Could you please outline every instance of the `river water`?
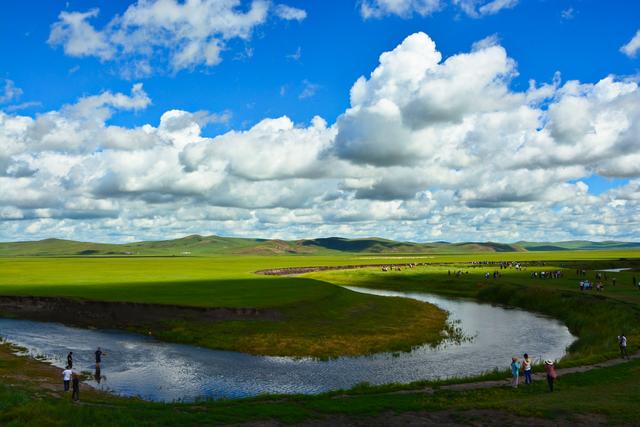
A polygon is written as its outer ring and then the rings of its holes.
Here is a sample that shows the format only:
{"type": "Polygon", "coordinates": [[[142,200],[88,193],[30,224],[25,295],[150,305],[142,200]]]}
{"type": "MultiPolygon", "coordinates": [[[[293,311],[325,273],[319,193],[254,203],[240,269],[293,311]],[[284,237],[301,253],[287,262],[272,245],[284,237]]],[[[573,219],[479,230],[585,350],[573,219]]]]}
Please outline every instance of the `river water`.
{"type": "Polygon", "coordinates": [[[434,349],[429,346],[421,346],[410,352],[395,354],[385,353],[359,357],[344,357],[328,361],[304,358],[256,356],[234,352],[213,350],[192,346],[160,342],[145,336],[115,331],[81,329],[52,323],[0,318],[0,337],[27,349],[25,354],[39,357],[58,367],[65,366],[67,351],[74,351],[74,369],[94,374],[93,353],[99,345],[104,353],[99,384],[96,377],[88,382],[95,387],[125,396],[136,396],[155,401],[194,400],[200,398],[237,398],[269,393],[314,393],[347,388],[362,382],[377,384],[396,382],[400,383],[441,378],[476,375],[496,368],[507,368],[513,355],[521,357],[525,351],[535,358],[559,359],[565,354],[565,350],[575,339],[566,327],[558,321],[532,313],[464,300],[450,299],[423,293],[384,291],[361,288],[348,288],[355,291],[390,297],[406,297],[435,304],[450,313],[450,320],[456,320],[466,335],[474,338],[468,342],[446,344],[434,349]]]}

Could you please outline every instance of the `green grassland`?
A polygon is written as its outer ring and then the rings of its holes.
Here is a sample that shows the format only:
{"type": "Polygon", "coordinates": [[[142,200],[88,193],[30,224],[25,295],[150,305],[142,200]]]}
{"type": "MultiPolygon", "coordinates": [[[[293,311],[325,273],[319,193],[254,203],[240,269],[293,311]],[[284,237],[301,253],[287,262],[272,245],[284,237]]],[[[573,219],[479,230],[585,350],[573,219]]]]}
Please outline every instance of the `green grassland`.
{"type": "Polygon", "coordinates": [[[311,262],[317,265],[336,265],[349,260],[335,257],[316,257],[312,260],[298,257],[224,257],[111,258],[0,258],[0,295],[12,295],[78,298],[105,301],[119,301],[190,306],[237,308],[253,308],[274,310],[283,315],[278,319],[233,320],[209,322],[189,321],[177,319],[159,319],[154,325],[126,322],[129,330],[146,333],[151,330],[157,338],[221,349],[242,351],[257,354],[330,357],[373,353],[386,350],[408,350],[416,345],[440,340],[446,317],[445,313],[433,306],[413,301],[361,295],[330,284],[307,278],[254,275],[255,270],[276,266],[306,265],[311,262]]]}
{"type": "MultiPolygon", "coordinates": [[[[628,335],[633,352],[640,341],[640,290],[632,286],[632,276],[640,277],[640,272],[609,273],[604,292],[580,292],[575,269],[588,269],[588,278],[593,280],[596,269],[640,266],[640,252],[628,249],[611,251],[516,252],[469,254],[350,254],[311,256],[240,256],[136,258],[0,258],[0,295],[31,295],[219,307],[256,307],[281,310],[287,320],[277,321],[220,322],[219,326],[169,323],[158,338],[268,354],[272,348],[287,349],[282,353],[333,356],[346,351],[354,353],[409,348],[412,344],[436,339],[444,319],[429,305],[397,298],[382,298],[350,292],[334,285],[362,286],[385,289],[429,292],[513,306],[550,315],[563,321],[579,337],[560,367],[591,363],[616,356],[616,335],[623,331],[628,335]],[[412,269],[383,273],[378,266],[367,269],[316,272],[294,277],[270,277],[255,275],[254,271],[267,268],[327,265],[382,264],[391,263],[429,263],[412,269]],[[524,271],[470,263],[478,261],[503,261],[516,260],[526,262],[524,271]],[[530,278],[533,271],[559,270],[564,272],[563,279],[543,280],[530,278]],[[427,335],[410,328],[428,317],[427,335]],[[502,278],[484,280],[484,272],[502,271],[502,278]],[[336,352],[322,355],[321,350],[327,346],[336,352]],[[467,272],[458,277],[449,274],[449,270],[467,272]]],[[[194,404],[160,404],[89,393],[81,407],[41,390],[41,382],[29,379],[0,384],[0,425],[80,425],[174,425],[217,424],[272,419],[288,423],[323,417],[363,417],[417,411],[455,411],[484,410],[554,419],[560,424],[581,414],[600,414],[610,422],[634,424],[638,417],[640,361],[561,378],[556,394],[546,393],[544,383],[516,391],[502,388],[461,392],[437,391],[432,395],[412,391],[426,383],[368,387],[316,396],[265,397],[235,401],[201,402],[194,404]],[[388,394],[396,389],[404,393],[388,394]]],[[[38,371],[37,362],[11,356],[0,347],[0,378],[10,378],[12,373],[38,371]]]]}
{"type": "Polygon", "coordinates": [[[548,393],[542,381],[535,382],[531,387],[518,389],[502,388],[458,392],[439,390],[437,382],[430,385],[436,390],[433,394],[406,391],[394,394],[381,389],[367,388],[336,392],[313,396],[270,396],[239,400],[165,404],[120,398],[84,389],[81,394],[81,405],[73,404],[69,398],[60,391],[60,384],[54,391],[42,385],[59,383],[59,373],[36,361],[11,355],[6,346],[0,345],[0,378],[12,380],[0,382],[0,425],[15,426],[74,426],[78,425],[107,426],[156,426],[225,425],[245,422],[274,421],[290,424],[323,419],[326,425],[332,425],[331,419],[355,419],[364,425],[378,423],[398,414],[408,413],[451,413],[457,422],[484,422],[480,425],[496,425],[500,419],[503,425],[516,424],[519,416],[534,417],[527,425],[536,425],[543,420],[551,420],[557,425],[582,425],[581,421],[596,416],[615,425],[637,425],[640,396],[640,360],[612,367],[564,376],[558,381],[554,394],[548,393]]]}
{"type": "Polygon", "coordinates": [[[605,303],[577,292],[574,267],[583,263],[600,268],[629,264],[637,252],[622,251],[525,252],[468,254],[459,255],[365,254],[266,256],[154,257],[10,257],[0,258],[0,295],[37,296],[189,306],[262,309],[275,311],[282,315],[277,319],[227,320],[212,322],[176,319],[158,319],[154,324],[126,322],[126,329],[146,333],[150,332],[159,339],[256,354],[330,357],[371,353],[388,350],[408,350],[419,344],[439,341],[446,317],[442,311],[430,305],[409,300],[358,294],[333,285],[340,284],[407,290],[421,290],[512,305],[549,314],[566,322],[573,331],[583,336],[574,349],[582,356],[601,355],[600,348],[587,348],[587,342],[606,346],[624,322],[636,320],[627,303],[640,304],[640,294],[622,285],[631,281],[630,273],[620,273],[620,287],[607,290],[605,303]],[[471,273],[453,281],[445,272],[459,267],[450,264],[480,261],[521,260],[532,264],[529,268],[547,269],[553,264],[567,264],[565,279],[541,284],[529,278],[529,272],[508,272],[497,286],[484,286],[484,269],[476,266],[463,267],[471,273]],[[415,269],[384,273],[379,268],[315,273],[295,277],[259,276],[254,271],[270,268],[287,267],[398,263],[429,263],[415,269]],[[605,305],[612,313],[605,313],[600,326],[586,329],[593,337],[583,331],[584,316],[571,320],[563,306],[568,303],[592,307],[600,313],[605,305]]]}
{"type": "Polygon", "coordinates": [[[628,242],[603,242],[575,241],[543,243],[537,242],[518,242],[513,244],[490,242],[462,242],[456,243],[442,242],[420,243],[388,240],[374,237],[353,239],[335,237],[294,240],[278,240],[192,235],[176,239],[159,241],[145,241],[121,244],[112,244],[85,242],[59,239],[48,239],[37,241],[9,242],[0,243],[0,256],[200,256],[223,255],[285,255],[289,254],[312,255],[332,255],[360,253],[393,254],[434,254],[499,253],[537,251],[618,250],[631,250],[640,248],[640,243],[628,242]]]}
{"type": "MultiPolygon", "coordinates": [[[[639,272],[608,273],[604,292],[590,291],[580,291],[578,284],[581,279],[576,274],[576,269],[585,267],[598,269],[612,266],[609,260],[592,261],[579,260],[558,262],[548,261],[529,264],[522,272],[511,269],[502,271],[496,266],[457,264],[437,266],[419,267],[409,272],[383,272],[371,269],[354,271],[333,271],[312,273],[306,276],[335,284],[402,291],[415,291],[433,293],[451,297],[470,298],[484,302],[516,307],[548,315],[564,322],[579,339],[571,346],[564,365],[575,365],[600,361],[616,355],[616,336],[624,332],[636,346],[640,339],[640,290],[633,286],[633,277],[640,278],[639,272]],[[564,273],[561,279],[535,279],[531,277],[531,272],[559,270],[564,273]],[[484,279],[485,272],[501,271],[502,276],[497,279],[484,279]],[[460,277],[455,275],[455,271],[464,271],[460,277]],[[612,285],[616,277],[616,286],[612,285]]],[[[586,276],[594,282],[596,272],[590,270],[586,276]]],[[[629,265],[640,266],[639,261],[627,261],[629,265]]]]}

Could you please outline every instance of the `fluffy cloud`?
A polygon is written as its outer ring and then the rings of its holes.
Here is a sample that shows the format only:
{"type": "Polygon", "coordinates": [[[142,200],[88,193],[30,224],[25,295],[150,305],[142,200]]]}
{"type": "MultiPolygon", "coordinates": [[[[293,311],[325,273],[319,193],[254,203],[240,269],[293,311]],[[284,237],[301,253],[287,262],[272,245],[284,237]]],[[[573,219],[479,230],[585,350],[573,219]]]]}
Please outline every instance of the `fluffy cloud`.
{"type": "Polygon", "coordinates": [[[640,30],[638,30],[631,40],[620,48],[620,51],[626,55],[631,58],[635,58],[637,53],[640,48],[640,30]]]}
{"type": "Polygon", "coordinates": [[[280,18],[286,20],[291,20],[300,21],[304,20],[307,16],[306,11],[301,9],[289,6],[282,4],[278,4],[275,8],[275,14],[280,18]]]}
{"type": "Polygon", "coordinates": [[[426,16],[440,9],[443,5],[442,0],[363,0],[360,4],[360,11],[363,18],[379,18],[388,15],[395,15],[403,17],[409,17],[414,14],[426,16]]]}
{"type": "Polygon", "coordinates": [[[11,80],[5,79],[4,83],[4,87],[0,93],[0,104],[7,103],[17,99],[22,95],[23,91],[19,88],[15,86],[15,83],[11,80]]]}
{"type": "Polygon", "coordinates": [[[139,0],[127,8],[123,14],[115,16],[101,29],[96,28],[90,21],[98,16],[99,10],[94,8],[86,12],[61,12],[58,21],[52,25],[48,42],[53,46],[62,46],[66,54],[72,56],[94,56],[104,61],[115,60],[122,64],[124,74],[132,77],[148,75],[157,67],[166,68],[174,72],[198,66],[214,66],[222,62],[222,53],[226,48],[226,42],[234,39],[249,40],[255,28],[265,23],[271,13],[280,19],[302,21],[306,16],[306,11],[281,4],[274,6],[267,0],[254,0],[248,5],[244,5],[241,0],[189,0],[182,2],[175,0],[139,0]]]}
{"type": "Polygon", "coordinates": [[[519,0],[453,0],[453,4],[458,6],[466,14],[471,17],[477,18],[489,15],[493,15],[504,9],[509,9],[514,7],[518,4],[519,0]]]}
{"type": "Polygon", "coordinates": [[[141,85],[134,84],[129,94],[107,92],[82,98],[75,103],[34,117],[0,112],[0,236],[4,239],[54,236],[107,240],[125,240],[176,236],[196,232],[285,238],[330,235],[379,236],[418,240],[493,240],[592,238],[640,239],[634,220],[640,207],[640,88],[637,80],[606,76],[596,83],[562,82],[558,73],[550,83],[531,82],[527,90],[514,90],[509,82],[517,73],[517,64],[494,37],[475,43],[470,51],[443,58],[432,39],[418,32],[380,56],[379,65],[367,76],[360,77],[351,89],[349,106],[333,125],[316,116],[307,124],[294,124],[289,117],[266,118],[244,131],[233,130],[211,138],[201,134],[205,122],[228,120],[228,113],[166,111],[156,123],[133,127],[112,126],[108,120],[116,110],[136,111],[152,103],[141,85]],[[594,174],[619,180],[625,184],[595,196],[584,181],[594,174]]]}
{"type": "Polygon", "coordinates": [[[96,56],[104,60],[111,59],[116,51],[110,44],[107,39],[107,35],[95,29],[88,21],[88,19],[97,17],[99,13],[98,9],[94,8],[86,12],[61,12],[58,21],[52,25],[48,42],[53,45],[62,45],[66,54],[72,56],[96,56]]]}
{"type": "MultiPolygon", "coordinates": [[[[427,16],[444,8],[448,3],[444,0],[362,0],[360,3],[360,11],[361,15],[364,19],[375,18],[380,18],[390,15],[394,15],[405,18],[408,18],[414,15],[427,16]]],[[[459,9],[468,16],[476,18],[495,14],[504,9],[514,8],[517,5],[519,0],[451,0],[451,4],[459,9]]]]}

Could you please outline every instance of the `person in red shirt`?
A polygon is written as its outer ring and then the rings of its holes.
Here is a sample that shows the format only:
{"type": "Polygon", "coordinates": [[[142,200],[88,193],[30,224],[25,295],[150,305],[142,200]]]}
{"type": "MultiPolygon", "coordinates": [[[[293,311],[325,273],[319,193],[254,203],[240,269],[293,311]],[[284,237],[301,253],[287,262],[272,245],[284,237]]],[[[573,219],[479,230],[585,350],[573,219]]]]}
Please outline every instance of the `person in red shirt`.
{"type": "Polygon", "coordinates": [[[545,370],[547,375],[547,379],[549,387],[550,392],[554,392],[554,383],[557,377],[557,374],[555,366],[553,361],[549,360],[546,360],[544,364],[545,370]]]}

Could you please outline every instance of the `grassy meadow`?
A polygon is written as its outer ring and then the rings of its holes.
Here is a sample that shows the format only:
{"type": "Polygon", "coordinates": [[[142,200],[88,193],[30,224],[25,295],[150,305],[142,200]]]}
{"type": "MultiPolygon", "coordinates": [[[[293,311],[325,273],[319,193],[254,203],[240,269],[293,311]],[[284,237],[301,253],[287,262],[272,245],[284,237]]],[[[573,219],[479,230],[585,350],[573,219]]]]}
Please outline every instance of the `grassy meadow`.
{"type": "MultiPolygon", "coordinates": [[[[595,270],[619,267],[640,267],[639,251],[618,251],[530,252],[445,255],[389,255],[369,254],[318,256],[241,256],[141,258],[0,258],[0,295],[29,295],[217,307],[252,307],[278,310],[284,314],[284,320],[221,321],[216,324],[165,322],[153,334],[162,339],[264,354],[312,354],[322,357],[411,348],[414,344],[436,340],[445,320],[442,312],[429,305],[413,301],[358,294],[334,285],[344,285],[405,291],[421,291],[518,307],[552,316],[564,322],[578,338],[559,367],[597,362],[617,356],[616,335],[624,331],[629,338],[630,350],[637,351],[640,335],[640,290],[632,285],[633,275],[640,279],[640,272],[607,273],[604,292],[579,290],[576,269],[587,269],[587,279],[594,280],[595,270]],[[380,268],[315,272],[293,277],[255,276],[255,270],[282,267],[398,263],[429,263],[400,271],[382,272],[380,268]],[[525,261],[523,271],[502,270],[496,265],[471,264],[476,261],[510,261],[525,261]],[[532,279],[532,272],[562,270],[563,279],[532,279]],[[501,278],[485,280],[485,272],[501,271],[501,278]]],[[[477,411],[487,411],[486,422],[498,415],[507,417],[530,416],[562,423],[596,415],[608,422],[632,425],[638,417],[640,361],[562,377],[554,394],[547,393],[544,383],[516,390],[504,388],[458,392],[438,390],[438,383],[368,386],[314,396],[263,397],[233,401],[160,404],[88,392],[82,406],[74,406],[58,392],[43,389],[43,380],[59,374],[36,361],[13,356],[7,346],[0,346],[0,398],[0,424],[17,425],[101,425],[175,425],[218,424],[272,420],[287,423],[339,417],[395,416],[406,412],[455,413],[460,417],[478,417],[477,411]],[[418,392],[425,384],[436,388],[434,395],[418,392]],[[15,372],[26,373],[16,380],[15,372]]],[[[502,378],[506,373],[491,373],[483,378],[502,378]]]]}
{"type": "Polygon", "coordinates": [[[224,257],[67,258],[0,258],[0,295],[51,296],[81,299],[209,307],[273,309],[282,315],[281,319],[234,320],[211,322],[187,321],[179,319],[158,319],[156,324],[125,322],[129,330],[146,333],[150,331],[159,339],[227,350],[234,350],[257,354],[328,357],[374,353],[387,350],[401,351],[426,342],[438,342],[446,320],[446,314],[436,307],[415,301],[361,295],[324,282],[306,278],[255,275],[256,270],[281,266],[332,265],[357,261],[336,257],[224,257]]]}

